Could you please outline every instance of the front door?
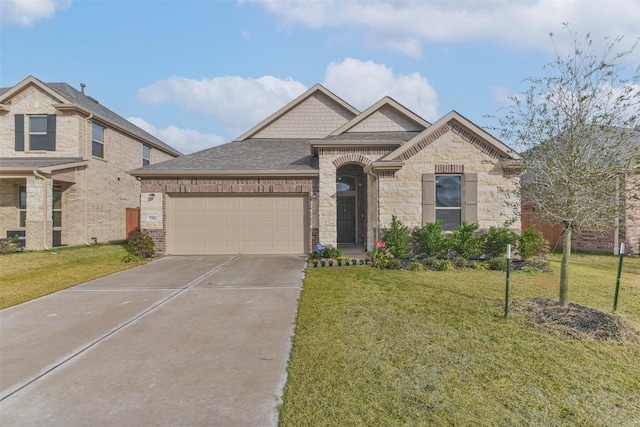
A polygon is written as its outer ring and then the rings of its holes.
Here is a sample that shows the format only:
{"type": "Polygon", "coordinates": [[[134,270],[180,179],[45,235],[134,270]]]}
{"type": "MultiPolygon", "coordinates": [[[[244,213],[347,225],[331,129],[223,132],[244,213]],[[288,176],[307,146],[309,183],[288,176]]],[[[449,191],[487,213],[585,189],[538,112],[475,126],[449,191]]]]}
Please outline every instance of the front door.
{"type": "Polygon", "coordinates": [[[356,244],[356,196],[337,196],[337,244],[356,244]]]}

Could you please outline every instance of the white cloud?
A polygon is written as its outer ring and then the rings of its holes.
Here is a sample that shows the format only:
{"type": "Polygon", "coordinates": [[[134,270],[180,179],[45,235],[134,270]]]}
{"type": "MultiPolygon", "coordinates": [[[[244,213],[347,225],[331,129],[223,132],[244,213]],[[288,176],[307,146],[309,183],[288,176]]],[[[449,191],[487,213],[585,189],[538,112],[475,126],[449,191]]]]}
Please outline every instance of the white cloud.
{"type": "Polygon", "coordinates": [[[24,26],[30,26],[35,22],[44,19],[51,19],[55,13],[60,10],[64,10],[71,6],[72,0],[0,0],[0,22],[11,24],[16,24],[24,26]]]}
{"type": "Polygon", "coordinates": [[[378,64],[371,61],[363,61],[347,57],[342,63],[330,63],[325,72],[324,85],[330,90],[351,104],[362,110],[388,95],[420,116],[431,121],[438,119],[438,95],[426,78],[417,73],[402,75],[394,74],[392,69],[382,64],[378,64]]]}
{"type": "MultiPolygon", "coordinates": [[[[278,0],[247,0],[261,4],[266,10],[276,16],[284,25],[300,25],[312,28],[343,28],[348,32],[360,31],[370,43],[399,51],[410,56],[420,56],[422,43],[490,42],[515,49],[552,51],[553,47],[548,38],[549,32],[557,32],[563,22],[570,22],[574,30],[581,34],[592,33],[596,39],[608,36],[625,35],[630,43],[640,35],[640,2],[622,0],[590,1],[587,8],[583,0],[542,0],[522,1],[518,0],[498,1],[493,0],[441,1],[408,0],[404,1],[386,0],[371,1],[359,0],[282,1],[278,0]]],[[[566,48],[571,48],[568,39],[566,48]]]]}
{"type": "Polygon", "coordinates": [[[495,103],[506,105],[511,104],[513,97],[518,95],[513,92],[510,88],[504,87],[491,87],[492,95],[492,99],[495,103]]]}
{"type": "Polygon", "coordinates": [[[171,125],[162,129],[157,128],[143,119],[138,117],[129,117],[128,120],[137,126],[170,145],[181,152],[187,154],[204,149],[219,145],[225,142],[224,138],[215,134],[204,134],[192,129],[186,129],[171,125]]]}
{"type": "Polygon", "coordinates": [[[215,115],[227,132],[236,137],[270,115],[307,89],[303,84],[292,79],[281,79],[270,76],[265,76],[255,79],[229,76],[196,80],[182,77],[171,77],[157,82],[138,91],[137,97],[139,101],[150,104],[177,104],[190,111],[205,115],[215,115]]]}

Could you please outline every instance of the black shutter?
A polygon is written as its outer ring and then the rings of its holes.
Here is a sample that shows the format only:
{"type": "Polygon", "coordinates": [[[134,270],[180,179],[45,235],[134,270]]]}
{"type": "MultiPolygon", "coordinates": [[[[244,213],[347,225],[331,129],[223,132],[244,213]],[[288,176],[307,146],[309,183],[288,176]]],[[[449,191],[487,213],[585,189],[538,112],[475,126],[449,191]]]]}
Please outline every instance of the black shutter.
{"type": "Polygon", "coordinates": [[[56,151],[56,114],[52,114],[47,116],[47,125],[46,146],[46,150],[51,151],[56,151]]]}
{"type": "Polygon", "coordinates": [[[15,117],[15,151],[24,151],[25,147],[24,146],[24,114],[17,114],[13,117],[15,117]]]}

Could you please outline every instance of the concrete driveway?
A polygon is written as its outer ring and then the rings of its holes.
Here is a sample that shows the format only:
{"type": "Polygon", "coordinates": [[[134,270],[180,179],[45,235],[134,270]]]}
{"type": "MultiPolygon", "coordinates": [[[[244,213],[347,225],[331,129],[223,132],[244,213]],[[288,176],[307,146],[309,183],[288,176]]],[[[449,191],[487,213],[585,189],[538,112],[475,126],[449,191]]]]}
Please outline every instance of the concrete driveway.
{"type": "Polygon", "coordinates": [[[146,265],[89,282],[51,295],[0,311],[0,425],[15,426],[276,426],[278,419],[277,406],[280,402],[305,261],[301,256],[192,256],[162,258],[146,265]]]}

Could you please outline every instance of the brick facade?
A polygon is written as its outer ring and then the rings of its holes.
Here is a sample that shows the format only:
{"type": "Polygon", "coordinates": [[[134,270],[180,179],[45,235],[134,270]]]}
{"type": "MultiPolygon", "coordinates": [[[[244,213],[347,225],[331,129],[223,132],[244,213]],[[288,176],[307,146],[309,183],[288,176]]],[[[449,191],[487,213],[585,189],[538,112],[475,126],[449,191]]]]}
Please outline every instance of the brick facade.
{"type": "MultiPolygon", "coordinates": [[[[318,223],[318,202],[312,196],[319,191],[318,178],[314,177],[177,177],[157,177],[149,178],[143,177],[141,183],[141,190],[143,197],[148,194],[154,194],[154,200],[159,197],[162,201],[162,226],[152,228],[142,222],[141,227],[151,235],[156,245],[156,251],[164,253],[166,249],[167,210],[166,201],[166,195],[185,193],[218,195],[222,194],[235,195],[251,195],[270,194],[287,195],[298,194],[307,196],[310,201],[307,205],[309,210],[307,214],[310,219],[307,232],[308,239],[307,246],[311,249],[318,241],[318,227],[313,225],[318,223]]],[[[157,212],[148,205],[142,202],[141,211],[141,218],[157,212]]]]}

